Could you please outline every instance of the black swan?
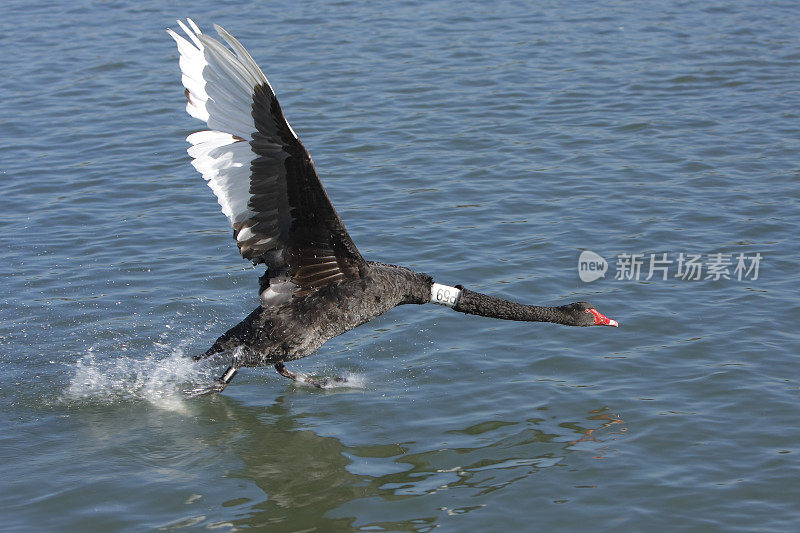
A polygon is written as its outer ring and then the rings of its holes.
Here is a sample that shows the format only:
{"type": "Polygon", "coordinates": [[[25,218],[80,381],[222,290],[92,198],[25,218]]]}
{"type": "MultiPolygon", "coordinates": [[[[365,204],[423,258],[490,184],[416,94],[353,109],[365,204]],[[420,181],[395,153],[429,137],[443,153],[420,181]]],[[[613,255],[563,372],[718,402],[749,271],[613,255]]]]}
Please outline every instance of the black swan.
{"type": "Polygon", "coordinates": [[[192,163],[211,187],[233,228],[233,236],[243,257],[268,268],[260,280],[260,305],[240,323],[225,333],[197,360],[221,354],[233,353],[233,362],[214,384],[187,391],[190,396],[223,391],[240,367],[272,364],[281,375],[323,387],[328,380],[314,380],[293,374],[283,363],[310,355],[327,340],[378,317],[398,305],[438,303],[463,313],[510,320],[548,322],[572,326],[619,325],[583,301],[555,307],[529,306],[434,282],[430,276],[402,267],[363,259],[332,205],[318,177],[312,159],[285,118],[269,82],[245,48],[219,25],[214,27],[230,48],[205,35],[191,19],[179,23],[189,40],[168,29],[177,43],[188,114],[205,122],[210,130],[196,132],[187,138],[192,163]]]}

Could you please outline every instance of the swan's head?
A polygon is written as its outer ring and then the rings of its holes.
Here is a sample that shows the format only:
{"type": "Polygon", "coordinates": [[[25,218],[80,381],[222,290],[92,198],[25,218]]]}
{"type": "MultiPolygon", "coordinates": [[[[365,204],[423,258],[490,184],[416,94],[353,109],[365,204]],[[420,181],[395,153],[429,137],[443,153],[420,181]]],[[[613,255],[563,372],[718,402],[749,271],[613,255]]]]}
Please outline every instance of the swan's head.
{"type": "Polygon", "coordinates": [[[607,317],[598,311],[588,302],[579,302],[565,306],[573,317],[575,321],[575,325],[582,326],[596,326],[600,325],[605,326],[619,327],[618,322],[607,317]]]}
{"type": "Polygon", "coordinates": [[[591,314],[593,318],[593,325],[602,325],[606,326],[619,327],[619,323],[615,320],[609,318],[602,314],[594,308],[590,307],[589,309],[586,309],[585,313],[591,314]]]}

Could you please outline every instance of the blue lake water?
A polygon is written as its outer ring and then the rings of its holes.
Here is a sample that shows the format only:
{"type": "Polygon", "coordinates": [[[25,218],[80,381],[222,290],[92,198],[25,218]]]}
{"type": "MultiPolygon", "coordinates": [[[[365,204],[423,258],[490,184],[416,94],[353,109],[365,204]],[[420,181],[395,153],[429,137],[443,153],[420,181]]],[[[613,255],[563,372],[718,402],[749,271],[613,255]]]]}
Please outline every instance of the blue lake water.
{"type": "Polygon", "coordinates": [[[289,5],[269,2],[26,2],[7,0],[0,7],[0,288],[0,515],[3,531],[267,530],[272,531],[515,531],[527,530],[791,531],[800,529],[798,273],[800,218],[800,10],[796,2],[336,2],[289,5]],[[188,15],[207,31],[217,22],[243,41],[269,78],[292,125],[309,149],[332,199],[364,257],[427,271],[438,281],[545,306],[586,299],[622,325],[618,330],[507,322],[464,316],[436,306],[403,307],[332,341],[291,369],[318,375],[349,376],[350,386],[326,390],[294,385],[268,368],[242,370],[223,395],[186,400],[181,388],[211,379],[220,371],[188,361],[257,306],[257,270],[240,258],[212,193],[189,163],[184,138],[202,125],[186,115],[175,46],[163,29],[188,15]],[[606,277],[586,283],[578,275],[578,255],[587,249],[607,260],[606,277]],[[699,276],[680,275],[679,254],[703,268],[699,276]],[[631,257],[642,263],[639,275],[625,266],[631,257]]]}

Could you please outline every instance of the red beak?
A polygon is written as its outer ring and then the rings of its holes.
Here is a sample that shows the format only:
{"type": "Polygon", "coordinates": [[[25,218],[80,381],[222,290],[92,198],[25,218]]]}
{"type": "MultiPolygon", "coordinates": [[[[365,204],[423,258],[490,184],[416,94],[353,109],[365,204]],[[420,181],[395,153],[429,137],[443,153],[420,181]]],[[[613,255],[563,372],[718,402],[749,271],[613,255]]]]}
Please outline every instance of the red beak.
{"type": "Polygon", "coordinates": [[[594,325],[602,325],[616,327],[620,327],[617,321],[609,318],[602,314],[594,308],[586,309],[586,312],[590,312],[594,317],[594,325]]]}

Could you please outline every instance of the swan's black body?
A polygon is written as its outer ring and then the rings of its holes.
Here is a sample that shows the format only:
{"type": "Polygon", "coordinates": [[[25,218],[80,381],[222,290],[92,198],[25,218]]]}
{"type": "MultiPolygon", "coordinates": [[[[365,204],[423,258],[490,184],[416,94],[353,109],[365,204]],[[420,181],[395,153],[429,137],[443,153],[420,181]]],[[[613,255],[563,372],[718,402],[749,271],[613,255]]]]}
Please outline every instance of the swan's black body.
{"type": "MultiPolygon", "coordinates": [[[[232,357],[232,364],[215,385],[193,391],[194,395],[223,390],[240,367],[273,364],[281,375],[299,380],[283,363],[310,355],[329,339],[369,321],[402,304],[442,303],[464,313],[511,320],[550,322],[575,326],[618,325],[584,302],[557,307],[528,306],[462,289],[435,284],[430,276],[402,267],[363,260],[322,186],[310,156],[286,120],[269,82],[241,44],[221,28],[216,29],[231,48],[203,34],[190,19],[188,25],[178,22],[192,42],[168,30],[178,43],[189,114],[206,122],[210,129],[188,136],[193,164],[209,183],[234,230],[233,235],[243,258],[268,266],[259,287],[261,305],[241,322],[218,339],[199,359],[224,355],[232,357]]],[[[308,380],[319,387],[324,382],[308,380]]]]}
{"type": "Polygon", "coordinates": [[[232,352],[237,348],[242,348],[237,355],[237,363],[241,366],[260,366],[295,360],[312,354],[326,341],[380,316],[398,305],[409,304],[423,304],[429,302],[432,279],[427,275],[414,272],[406,268],[369,261],[364,277],[327,286],[308,295],[294,298],[285,304],[275,307],[258,307],[243,321],[220,337],[201,358],[232,352]]]}

